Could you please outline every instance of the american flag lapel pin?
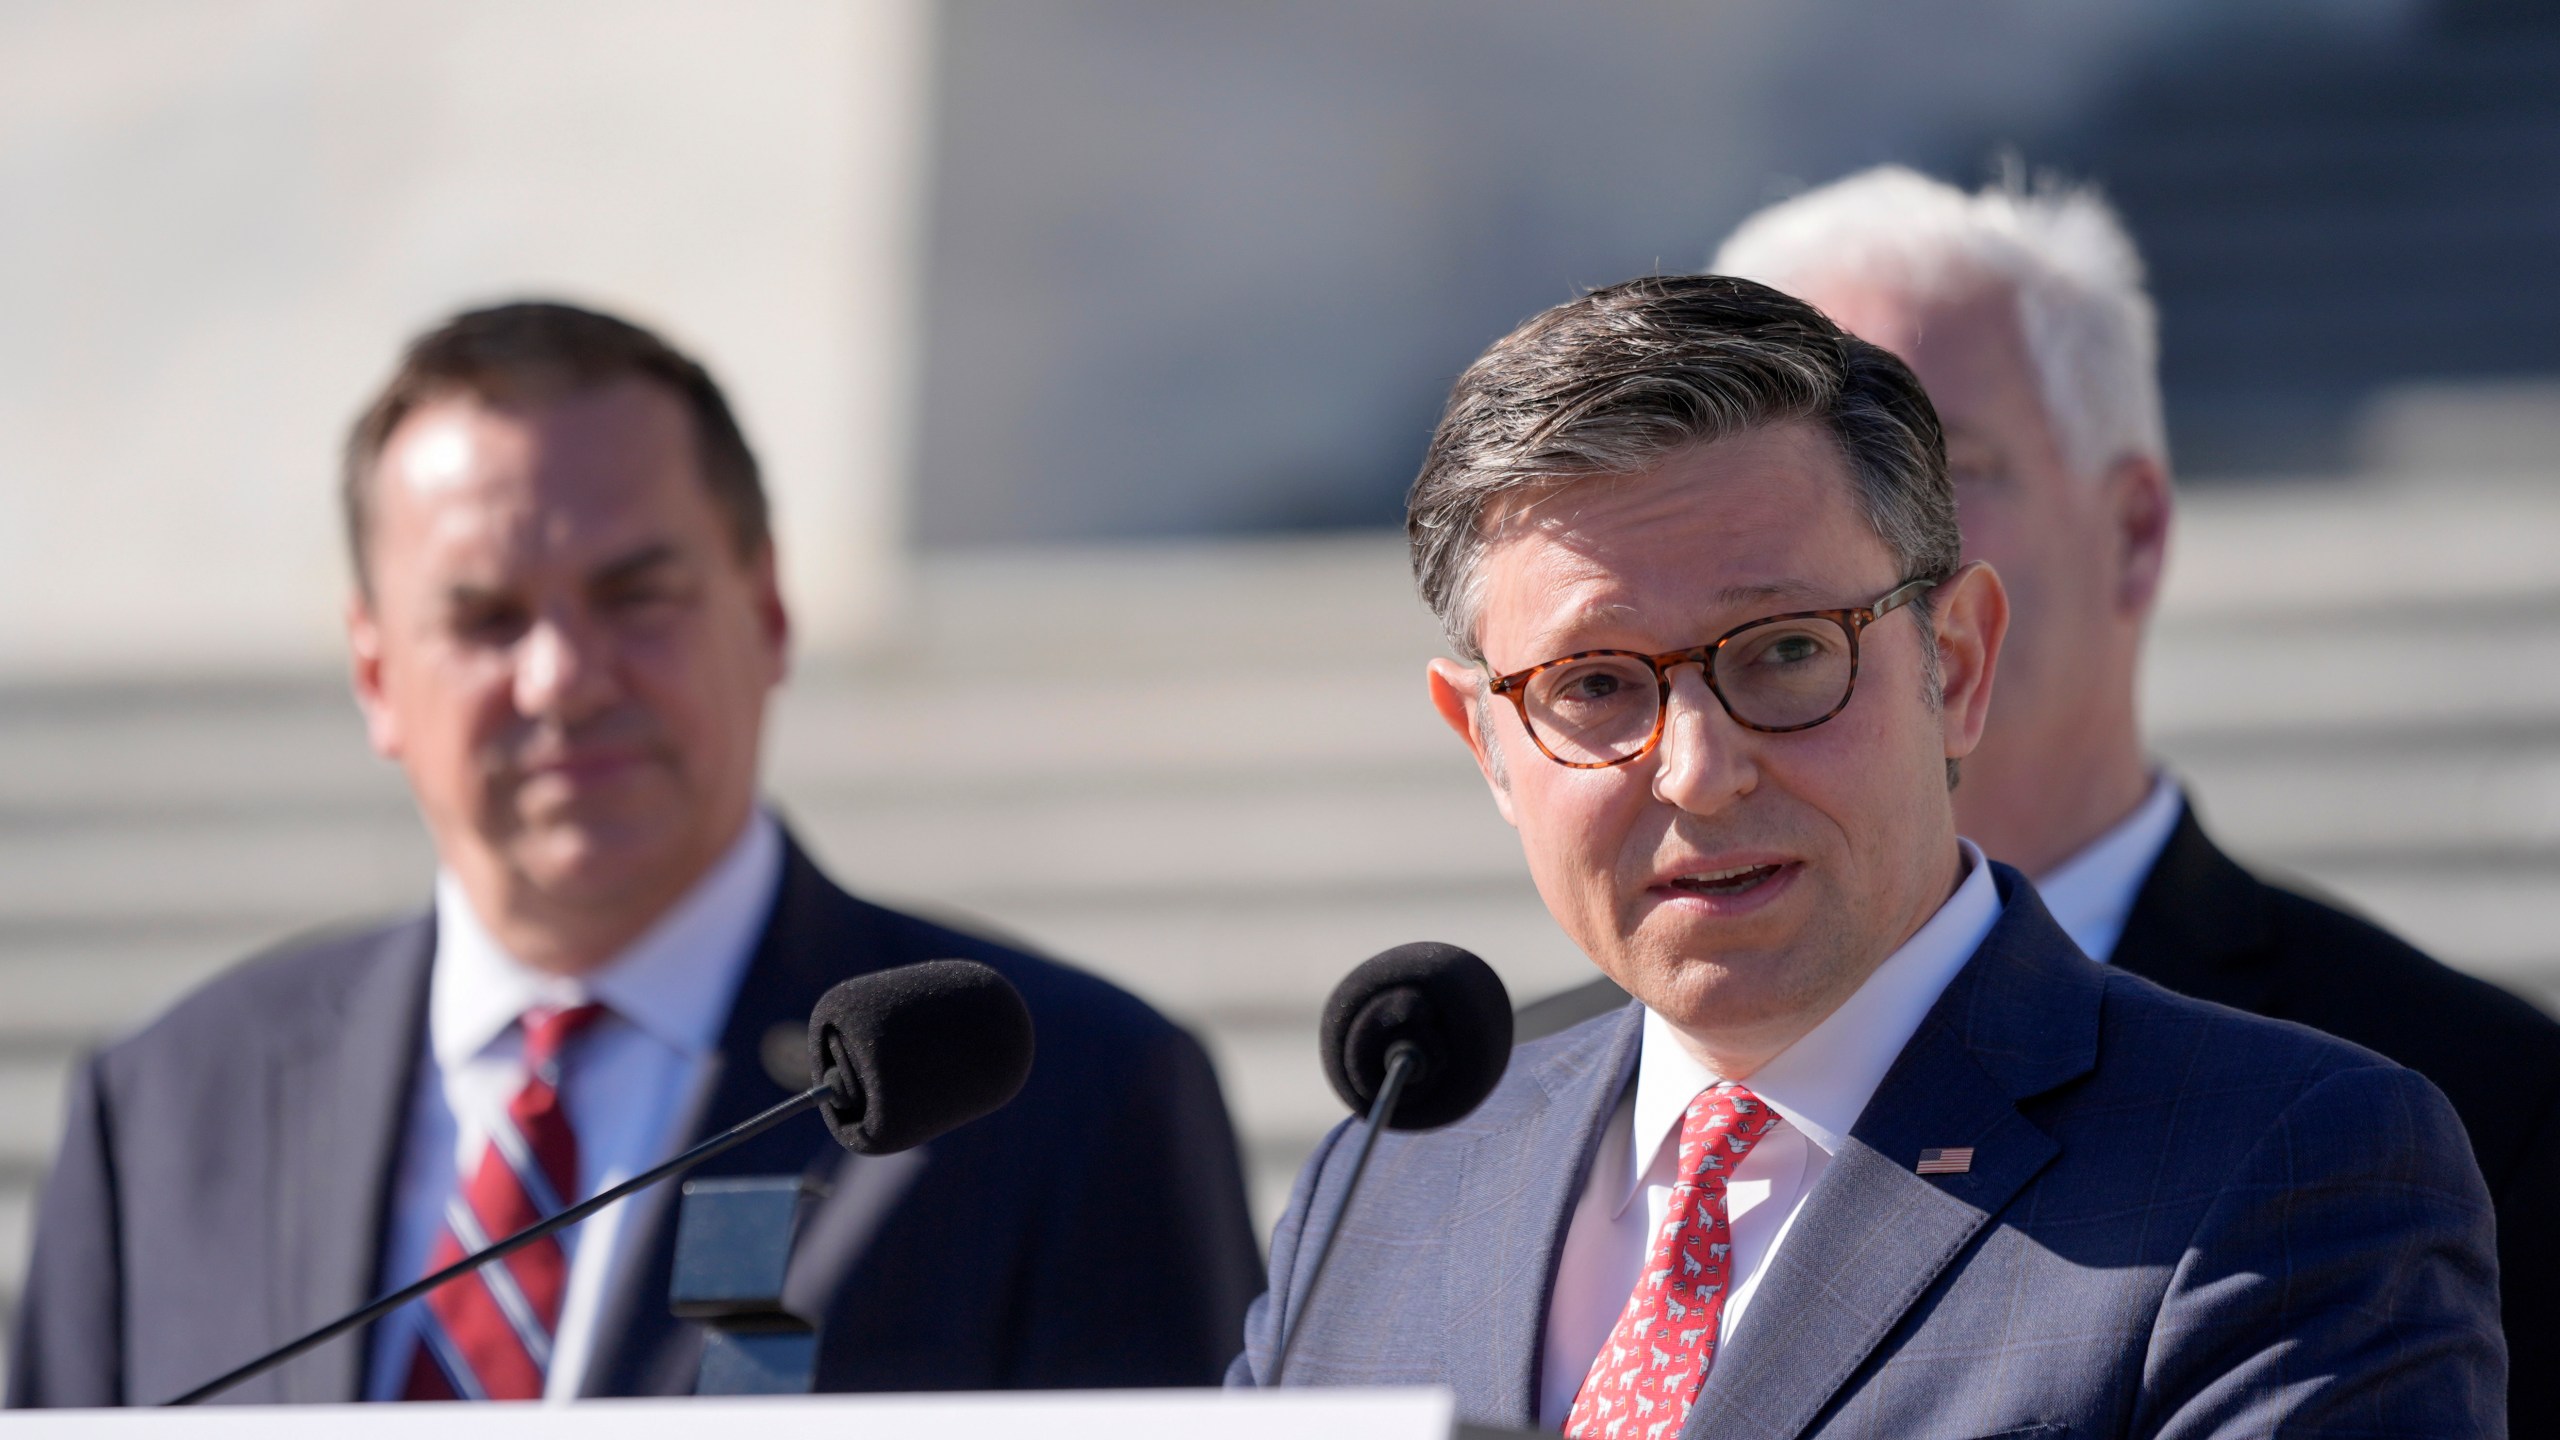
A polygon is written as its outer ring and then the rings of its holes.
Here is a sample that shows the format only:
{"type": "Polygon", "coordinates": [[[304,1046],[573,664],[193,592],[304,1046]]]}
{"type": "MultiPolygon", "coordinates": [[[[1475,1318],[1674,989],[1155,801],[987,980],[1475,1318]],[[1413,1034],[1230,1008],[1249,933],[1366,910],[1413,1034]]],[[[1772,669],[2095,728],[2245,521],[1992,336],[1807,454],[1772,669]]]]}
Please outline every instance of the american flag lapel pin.
{"type": "Polygon", "coordinates": [[[1919,1154],[1915,1172],[1921,1176],[1969,1174],[1975,1152],[1973,1147],[1924,1148],[1919,1154]]]}

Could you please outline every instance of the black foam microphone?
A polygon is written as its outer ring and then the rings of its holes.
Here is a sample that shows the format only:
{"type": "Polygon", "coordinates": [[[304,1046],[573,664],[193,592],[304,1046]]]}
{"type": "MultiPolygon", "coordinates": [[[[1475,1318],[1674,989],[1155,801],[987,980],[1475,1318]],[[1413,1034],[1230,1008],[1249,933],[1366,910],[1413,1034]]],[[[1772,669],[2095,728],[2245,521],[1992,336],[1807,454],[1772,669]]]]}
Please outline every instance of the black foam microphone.
{"type": "Polygon", "coordinates": [[[464,1275],[756,1137],[803,1110],[818,1108],[835,1139],[858,1153],[884,1153],[911,1148],[998,1109],[1017,1093],[1030,1071],[1035,1046],[1031,1017],[1019,993],[994,970],[975,961],[941,960],[878,971],[841,982],[824,993],[812,1013],[809,1040],[817,1083],[663,1163],[461,1259],[453,1264],[330,1322],[166,1403],[197,1404],[370,1322],[464,1275]]]}
{"type": "Polygon", "coordinates": [[[1325,1007],[1320,1029],[1321,1055],[1327,1078],[1348,1107],[1367,1115],[1341,1199],[1318,1242],[1314,1265],[1295,1311],[1285,1317],[1269,1383],[1278,1385],[1297,1334],[1325,1272],[1337,1227],[1351,1202],[1381,1129],[1426,1130],[1452,1123],[1473,1111],[1490,1094],[1507,1067],[1513,1039],[1513,1013],[1506,987],[1487,964],[1464,948],[1433,942],[1417,942],[1387,950],[1360,965],[1335,988],[1325,1007]]]}
{"type": "Polygon", "coordinates": [[[1356,968],[1328,998],[1321,1025],[1321,1053],[1327,1076],[1337,1094],[1355,1111],[1373,1110],[1385,1089],[1393,1053],[1401,1046],[1412,1046],[1413,1069],[1382,1123],[1392,1129],[1430,1129],[1452,1123],[1479,1105],[1503,1075],[1512,1049],[1513,1012],[1505,986],[1487,964],[1465,949],[1435,942],[1417,942],[1387,950],[1356,968]]]}
{"type": "Polygon", "coordinates": [[[971,960],[938,960],[875,973],[835,985],[815,1005],[808,1030],[812,1072],[830,1091],[818,1113],[839,1142],[858,1153],[891,1153],[913,1147],[1003,1106],[1020,1090],[1033,1065],[1035,1042],[1032,1018],[1019,992],[995,970],[971,960]]]}

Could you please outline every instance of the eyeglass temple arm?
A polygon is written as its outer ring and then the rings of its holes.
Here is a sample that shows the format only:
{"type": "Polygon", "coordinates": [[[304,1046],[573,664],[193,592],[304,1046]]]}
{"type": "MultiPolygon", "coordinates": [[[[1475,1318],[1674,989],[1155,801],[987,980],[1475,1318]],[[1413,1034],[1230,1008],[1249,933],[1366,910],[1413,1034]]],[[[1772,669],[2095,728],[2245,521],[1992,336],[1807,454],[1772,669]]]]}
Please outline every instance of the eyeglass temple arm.
{"type": "Polygon", "coordinates": [[[1914,601],[1943,583],[1948,577],[1922,577],[1908,581],[1877,601],[1870,609],[1871,616],[1878,618],[1914,601]]]}

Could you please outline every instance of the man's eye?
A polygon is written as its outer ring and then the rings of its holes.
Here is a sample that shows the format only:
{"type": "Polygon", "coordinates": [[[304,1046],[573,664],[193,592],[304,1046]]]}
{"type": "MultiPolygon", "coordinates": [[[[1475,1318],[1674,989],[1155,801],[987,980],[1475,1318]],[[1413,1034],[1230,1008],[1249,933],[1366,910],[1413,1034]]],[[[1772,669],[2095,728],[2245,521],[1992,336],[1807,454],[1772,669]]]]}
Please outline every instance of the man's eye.
{"type": "Polygon", "coordinates": [[[1802,668],[1825,662],[1838,647],[1837,639],[1812,630],[1784,629],[1752,639],[1739,647],[1732,659],[1752,671],[1767,672],[1802,668]]]}
{"type": "Polygon", "coordinates": [[[1569,677],[1562,688],[1562,694],[1570,698],[1589,701],[1605,699],[1620,692],[1624,684],[1622,677],[1609,672],[1602,671],[1581,674],[1569,677]]]}
{"type": "Polygon", "coordinates": [[[449,620],[454,633],[475,641],[487,643],[506,643],[524,632],[528,622],[526,612],[512,607],[471,607],[456,611],[449,620]]]}
{"type": "Polygon", "coordinates": [[[1546,674],[1530,693],[1533,702],[1555,712],[1571,712],[1586,717],[1601,711],[1614,711],[1628,704],[1634,696],[1651,696],[1652,673],[1641,664],[1606,659],[1580,662],[1546,674]]]}
{"type": "Polygon", "coordinates": [[[2006,471],[1996,466],[1987,464],[1951,465],[1949,476],[1951,485],[1960,491],[1967,490],[1979,491],[2004,489],[2009,485],[2009,477],[2006,471]]]}
{"type": "Polygon", "coordinates": [[[1815,658],[1822,649],[1810,636],[1798,634],[1781,637],[1770,645],[1764,658],[1772,663],[1787,664],[1798,663],[1815,658]]]}
{"type": "Polygon", "coordinates": [[[618,613],[643,614],[678,604],[684,597],[678,587],[666,583],[633,586],[610,592],[601,599],[605,607],[618,613]]]}

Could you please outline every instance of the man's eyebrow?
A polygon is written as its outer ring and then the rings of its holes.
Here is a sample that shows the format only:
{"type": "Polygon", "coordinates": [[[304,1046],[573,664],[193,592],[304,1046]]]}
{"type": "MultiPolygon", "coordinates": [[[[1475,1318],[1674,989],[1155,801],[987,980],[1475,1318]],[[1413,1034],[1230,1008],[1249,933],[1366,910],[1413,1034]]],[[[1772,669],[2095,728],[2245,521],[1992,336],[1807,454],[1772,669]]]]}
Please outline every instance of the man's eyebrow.
{"type": "Polygon", "coordinates": [[[473,610],[503,604],[514,598],[505,587],[483,585],[470,582],[456,582],[447,585],[444,593],[445,603],[455,610],[473,610]]]}
{"type": "Polygon", "coordinates": [[[1807,581],[1786,580],[1727,587],[1716,592],[1712,601],[1719,607],[1737,607],[1767,601],[1821,601],[1831,597],[1832,591],[1807,581]]]}
{"type": "Polygon", "coordinates": [[[674,564],[681,558],[673,543],[659,541],[607,562],[591,573],[589,583],[595,585],[610,585],[638,578],[649,571],[674,564]]]}

